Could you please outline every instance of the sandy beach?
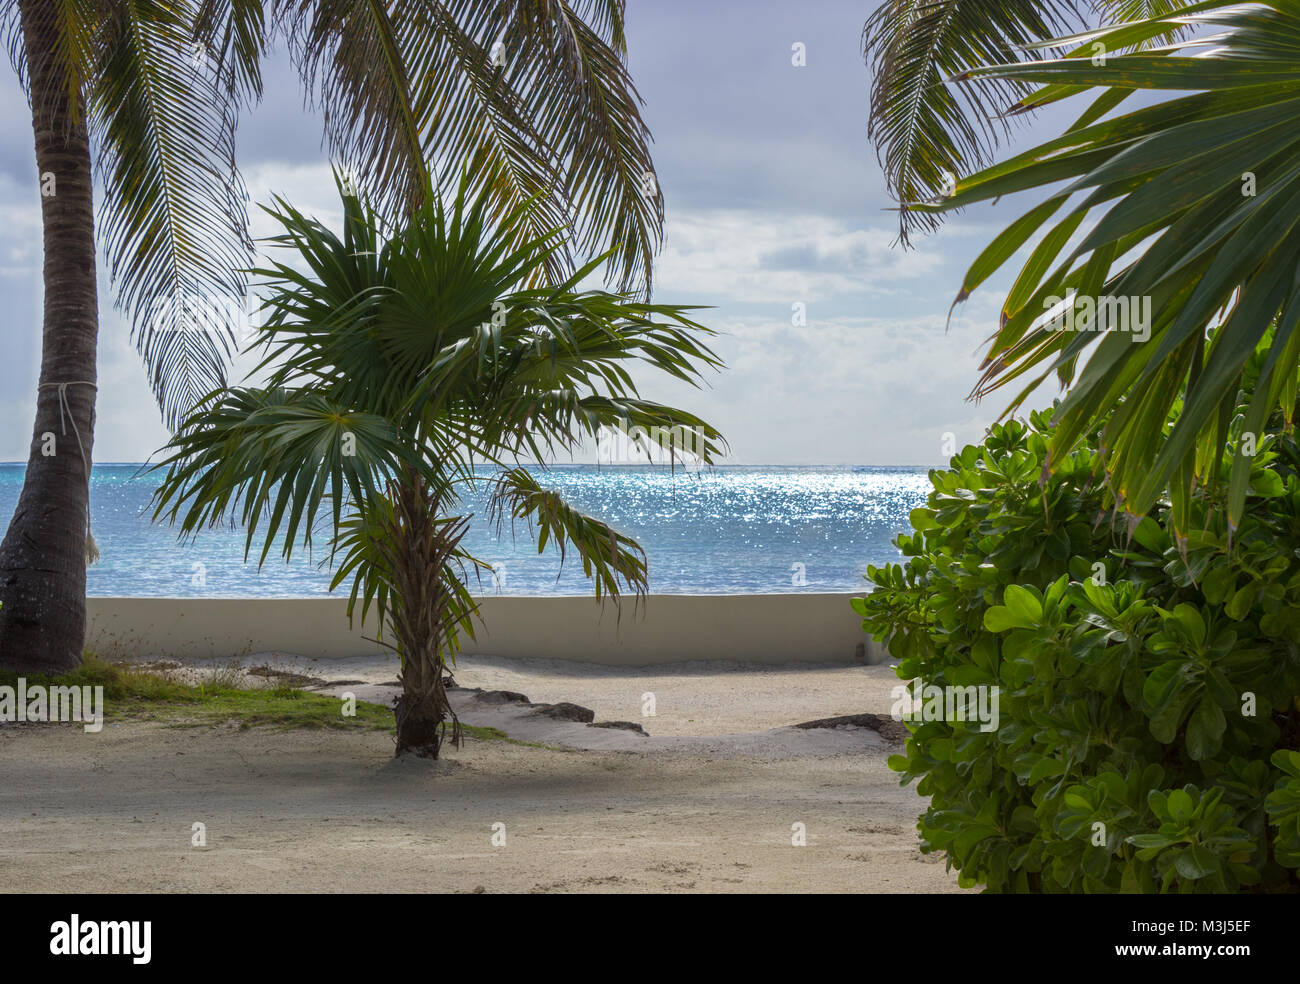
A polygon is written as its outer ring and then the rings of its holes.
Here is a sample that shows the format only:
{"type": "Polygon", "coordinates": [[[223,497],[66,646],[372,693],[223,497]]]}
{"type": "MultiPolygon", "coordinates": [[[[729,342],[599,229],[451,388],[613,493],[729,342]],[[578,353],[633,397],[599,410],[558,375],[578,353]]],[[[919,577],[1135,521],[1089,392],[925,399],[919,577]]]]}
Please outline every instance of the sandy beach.
{"type": "MultiPolygon", "coordinates": [[[[757,667],[713,662],[627,670],[569,663],[463,657],[455,671],[454,705],[465,723],[497,727],[524,744],[475,740],[435,761],[392,757],[392,740],[380,732],[175,727],[111,717],[97,736],[55,724],[0,727],[0,881],[9,891],[610,892],[957,892],[941,860],[920,855],[913,824],[923,802],[884,765],[895,741],[868,727],[796,728],[801,722],[867,712],[887,715],[896,678],[888,666],[757,667]],[[556,718],[537,707],[563,701],[595,711],[595,722],[628,721],[647,733],[556,718]],[[194,823],[203,823],[207,846],[191,846],[194,823]],[[532,706],[490,693],[501,691],[527,696],[532,706]]],[[[315,690],[382,702],[395,694],[396,663],[392,659],[314,660],[259,653],[241,662],[259,673],[300,673],[315,690]]],[[[208,668],[194,663],[178,672],[201,675],[208,668]]]]}

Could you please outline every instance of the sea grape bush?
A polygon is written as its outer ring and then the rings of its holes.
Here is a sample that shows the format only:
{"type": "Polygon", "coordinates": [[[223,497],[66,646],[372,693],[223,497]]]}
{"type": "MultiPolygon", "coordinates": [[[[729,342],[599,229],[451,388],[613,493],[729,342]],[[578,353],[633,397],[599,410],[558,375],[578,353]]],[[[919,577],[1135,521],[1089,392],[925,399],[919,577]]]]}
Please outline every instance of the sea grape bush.
{"type": "Polygon", "coordinates": [[[1186,537],[1176,537],[1167,502],[1136,522],[1107,507],[1096,444],[1082,444],[1049,474],[1046,469],[1051,410],[993,427],[983,445],[965,447],[946,470],[932,471],[933,493],[911,516],[913,532],[896,539],[906,563],[868,568],[874,592],[853,602],[869,633],[887,644],[901,679],[946,687],[998,686],[1001,726],[984,733],[977,722],[911,719],[907,750],[889,763],[930,802],[918,823],[923,852],[943,851],[963,884],[997,892],[1300,891],[1300,477],[1300,452],[1280,412],[1253,458],[1246,512],[1234,532],[1217,501],[1229,471],[1200,491],[1186,537]]]}

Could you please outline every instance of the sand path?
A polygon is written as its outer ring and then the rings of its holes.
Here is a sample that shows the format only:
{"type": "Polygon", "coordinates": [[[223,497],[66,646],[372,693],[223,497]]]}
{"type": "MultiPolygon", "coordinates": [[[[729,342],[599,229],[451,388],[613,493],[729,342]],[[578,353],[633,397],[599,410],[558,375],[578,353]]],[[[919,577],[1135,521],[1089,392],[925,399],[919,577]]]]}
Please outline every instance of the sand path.
{"type": "MultiPolygon", "coordinates": [[[[0,726],[0,885],[7,891],[360,891],[947,892],[958,888],[940,860],[919,854],[913,823],[922,801],[884,766],[892,745],[867,728],[804,731],[787,726],[814,718],[889,709],[889,688],[897,682],[887,667],[741,668],[697,663],[669,670],[627,670],[466,658],[455,672],[460,686],[521,691],[536,702],[570,701],[596,710],[596,720],[636,720],[651,736],[542,718],[519,706],[485,705],[466,690],[456,696],[463,717],[551,747],[473,741],[438,762],[391,758],[391,739],[379,733],[170,728],[156,723],[111,723],[95,736],[65,725],[0,726]],[[206,847],[190,845],[195,822],[205,824],[206,847]],[[791,844],[795,823],[806,829],[806,847],[791,844]],[[647,693],[655,694],[655,716],[640,714],[647,693]]],[[[261,655],[244,664],[291,668],[322,680],[319,689],[379,700],[396,674],[388,660],[311,661],[261,655]]]]}

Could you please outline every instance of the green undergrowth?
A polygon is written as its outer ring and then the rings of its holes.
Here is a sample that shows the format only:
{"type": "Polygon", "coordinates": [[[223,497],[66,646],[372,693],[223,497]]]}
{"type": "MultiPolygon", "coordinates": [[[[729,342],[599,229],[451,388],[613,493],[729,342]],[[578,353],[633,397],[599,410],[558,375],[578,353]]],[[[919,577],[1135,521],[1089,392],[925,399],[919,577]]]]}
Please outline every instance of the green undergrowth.
{"type": "MultiPolygon", "coordinates": [[[[234,725],[242,729],[265,726],[283,729],[354,729],[395,733],[393,711],[384,705],[357,700],[353,716],[344,716],[340,698],[313,693],[281,680],[265,687],[239,686],[239,675],[230,669],[214,668],[204,679],[191,684],[150,669],[121,663],[111,663],[88,653],[81,667],[60,675],[22,674],[28,686],[103,687],[105,724],[130,720],[150,720],[177,727],[234,725]]],[[[510,740],[500,729],[462,725],[466,737],[481,740],[510,740]]],[[[0,670],[0,686],[16,686],[20,674],[0,670]]]]}

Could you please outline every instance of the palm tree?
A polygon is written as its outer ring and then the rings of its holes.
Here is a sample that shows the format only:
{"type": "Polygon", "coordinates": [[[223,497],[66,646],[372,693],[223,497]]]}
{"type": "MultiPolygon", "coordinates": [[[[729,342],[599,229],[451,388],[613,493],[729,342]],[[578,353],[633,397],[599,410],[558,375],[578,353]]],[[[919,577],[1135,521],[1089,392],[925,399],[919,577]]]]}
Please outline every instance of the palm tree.
{"type": "Polygon", "coordinates": [[[564,241],[555,231],[516,246],[532,218],[522,206],[492,221],[491,181],[473,197],[466,178],[450,208],[428,195],[408,221],[390,224],[366,204],[345,195],[341,237],[278,199],[270,212],[285,230],[272,242],[291,251],[292,262],[265,267],[267,322],[258,334],[265,384],[216,390],[186,417],[170,445],[154,511],[188,536],[233,517],[247,528],[246,555],[260,536],[260,566],[278,540],[284,559],[319,532],[337,566],[332,588],[352,578],[348,615],[365,617],[373,605],[401,660],[402,693],[396,708],[397,748],[437,756],[449,714],[442,672],[473,628],[474,605],[464,572],[484,566],[461,546],[471,519],[462,509],[461,492],[490,481],[491,520],[535,528],[540,549],[575,550],[599,597],[647,590],[647,562],[637,543],[542,487],[521,461],[539,461],[609,427],[637,427],[674,455],[682,446],[708,463],[723,449],[716,429],[686,412],[642,399],[629,372],[638,362],[697,385],[701,369],[720,365],[703,340],[713,332],[686,317],[689,309],[579,286],[600,258],[556,285],[534,286],[535,276],[564,241]]]}
{"type": "Polygon", "coordinates": [[[1055,41],[1070,52],[1063,57],[975,69],[970,74],[1044,84],[1034,98],[1039,105],[1088,89],[1103,88],[1095,106],[1111,106],[1136,89],[1191,92],[1108,120],[1098,111],[1062,136],[961,180],[951,200],[918,207],[938,211],[1029,189],[1052,188],[1047,197],[998,237],[974,263],[957,299],[962,301],[1034,235],[1041,232],[1004,306],[1001,325],[990,343],[977,396],[1021,379],[1012,409],[1053,373],[1069,391],[1060,407],[1052,455],[1058,459],[1082,434],[1101,432],[1104,468],[1115,499],[1136,518],[1168,490],[1179,536],[1188,533],[1193,492],[1206,487],[1235,529],[1249,491],[1250,465],[1270,413],[1279,406],[1290,421],[1295,409],[1300,342],[1300,139],[1293,130],[1300,99],[1300,7],[1278,0],[1247,6],[1212,0],[1169,14],[1055,41]],[[1114,55],[1097,64],[1085,55],[1099,44],[1111,52],[1191,23],[1214,31],[1151,50],[1114,55]],[[1264,365],[1246,414],[1235,414],[1244,368],[1259,350],[1264,365]],[[1124,330],[1131,298],[1150,303],[1149,338],[1124,330]],[[1074,331],[1059,331],[1060,301],[1074,306],[1076,299],[1102,302],[1083,306],[1074,331]],[[1216,487],[1215,470],[1226,449],[1234,453],[1227,488],[1216,487]]]}
{"type": "MultiPolygon", "coordinates": [[[[234,135],[240,112],[261,99],[263,61],[274,42],[284,42],[311,104],[322,110],[330,152],[386,214],[397,217],[418,207],[428,187],[454,186],[467,162],[479,161],[472,178],[497,218],[525,208],[526,220],[512,223],[516,246],[563,225],[586,256],[613,247],[607,271],[622,289],[649,288],[652,258],[661,239],[662,207],[638,96],[627,73],[622,0],[180,0],[10,0],[4,5],[11,57],[31,99],[44,233],[44,335],[36,417],[23,489],[0,550],[0,663],[14,669],[61,671],[79,662],[85,627],[85,563],[94,550],[89,533],[89,473],[93,450],[98,318],[92,166],[97,165],[104,192],[99,204],[106,258],[167,424],[172,427],[199,397],[225,382],[236,326],[251,258],[244,187],[234,164],[234,135]]],[[[560,282],[573,267],[566,249],[556,249],[534,276],[560,282]]]]}

